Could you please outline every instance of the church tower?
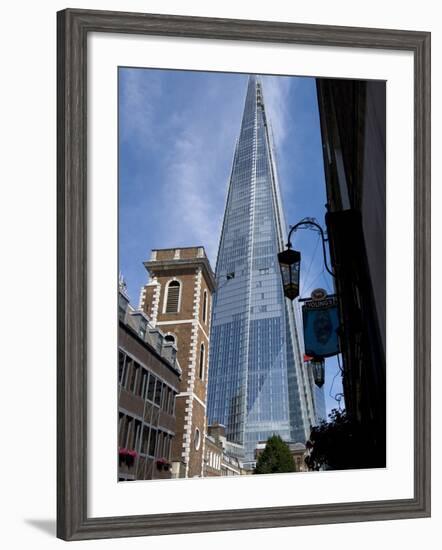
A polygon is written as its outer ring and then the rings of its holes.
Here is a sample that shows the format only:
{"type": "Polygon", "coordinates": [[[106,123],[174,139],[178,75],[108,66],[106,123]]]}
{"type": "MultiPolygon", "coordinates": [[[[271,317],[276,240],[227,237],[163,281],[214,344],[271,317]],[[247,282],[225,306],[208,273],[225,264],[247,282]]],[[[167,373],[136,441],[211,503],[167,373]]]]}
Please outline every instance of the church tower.
{"type": "Polygon", "coordinates": [[[165,335],[166,340],[174,342],[177,347],[177,358],[182,371],[180,391],[176,398],[176,434],[172,449],[172,477],[194,477],[203,475],[203,466],[205,435],[207,430],[206,411],[210,325],[212,297],[215,287],[215,278],[203,247],[179,248],[153,250],[150,260],[144,263],[151,279],[141,290],[140,307],[149,317],[153,325],[161,330],[165,335]]]}

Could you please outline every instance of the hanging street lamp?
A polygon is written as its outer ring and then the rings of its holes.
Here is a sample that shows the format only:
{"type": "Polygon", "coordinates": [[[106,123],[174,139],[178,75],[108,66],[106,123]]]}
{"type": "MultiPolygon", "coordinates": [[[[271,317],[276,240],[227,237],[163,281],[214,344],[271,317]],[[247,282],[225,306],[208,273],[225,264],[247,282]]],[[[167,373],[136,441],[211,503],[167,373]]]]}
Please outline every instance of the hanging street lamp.
{"type": "Polygon", "coordinates": [[[311,368],[315,384],[320,388],[324,385],[325,377],[325,362],[323,358],[310,356],[304,353],[304,362],[311,368]]]}
{"type": "MultiPolygon", "coordinates": [[[[332,337],[334,333],[334,317],[330,312],[333,296],[327,296],[327,292],[317,288],[312,294],[310,302],[315,303],[315,307],[310,310],[316,315],[312,321],[309,309],[310,318],[305,315],[306,304],[303,308],[304,330],[304,342],[309,342],[310,347],[316,351],[310,355],[304,355],[304,361],[308,363],[311,369],[315,385],[320,388],[324,385],[325,377],[325,362],[324,358],[338,353],[338,345],[332,337]]],[[[278,253],[278,261],[280,266],[284,295],[292,301],[299,296],[300,288],[300,278],[301,252],[292,249],[291,236],[297,229],[303,226],[312,226],[320,233],[322,245],[324,265],[328,273],[334,278],[336,277],[328,265],[325,245],[326,241],[322,227],[311,218],[305,218],[292,227],[288,234],[286,249],[278,253]]],[[[307,303],[306,299],[300,300],[307,303]]]]}
{"type": "Polygon", "coordinates": [[[292,301],[299,296],[300,278],[300,270],[301,256],[300,252],[292,249],[290,238],[293,232],[302,226],[313,226],[319,231],[322,242],[323,253],[325,268],[332,277],[336,277],[328,266],[325,245],[326,241],[322,227],[316,222],[309,219],[304,219],[299,222],[290,229],[288,236],[287,249],[277,254],[280,267],[284,291],[284,295],[292,301]]]}
{"type": "Polygon", "coordinates": [[[284,295],[292,300],[299,296],[299,286],[300,268],[301,256],[300,252],[288,248],[288,249],[278,253],[278,259],[280,266],[283,285],[284,295]]]}
{"type": "Polygon", "coordinates": [[[314,381],[316,385],[320,388],[324,385],[325,376],[324,359],[322,358],[311,358],[310,365],[312,369],[314,381]]]}

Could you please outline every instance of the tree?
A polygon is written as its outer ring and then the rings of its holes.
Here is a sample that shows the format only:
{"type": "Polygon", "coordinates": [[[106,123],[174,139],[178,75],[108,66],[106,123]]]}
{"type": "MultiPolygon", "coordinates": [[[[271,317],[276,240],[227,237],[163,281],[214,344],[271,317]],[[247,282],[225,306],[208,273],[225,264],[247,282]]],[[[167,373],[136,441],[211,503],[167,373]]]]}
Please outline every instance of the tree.
{"type": "Polygon", "coordinates": [[[309,441],[306,447],[310,449],[310,455],[305,459],[310,470],[317,470],[321,469],[338,470],[379,467],[372,449],[369,446],[368,441],[361,426],[350,419],[346,412],[333,409],[329,416],[330,422],[323,421],[317,426],[312,428],[309,441]]]}
{"type": "Polygon", "coordinates": [[[264,450],[258,458],[256,467],[254,471],[255,474],[284,473],[295,471],[295,464],[292,455],[288,446],[281,438],[279,435],[274,435],[268,439],[264,450]]]}

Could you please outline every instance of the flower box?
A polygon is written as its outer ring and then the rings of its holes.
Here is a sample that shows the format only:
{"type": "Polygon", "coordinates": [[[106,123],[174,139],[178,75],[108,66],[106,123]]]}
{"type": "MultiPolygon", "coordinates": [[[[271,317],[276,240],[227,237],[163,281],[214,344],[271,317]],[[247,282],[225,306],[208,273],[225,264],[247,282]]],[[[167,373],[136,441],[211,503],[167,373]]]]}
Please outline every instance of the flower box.
{"type": "Polygon", "coordinates": [[[120,448],[119,451],[119,464],[120,466],[124,464],[125,463],[129,468],[133,466],[138,455],[138,454],[135,450],[131,449],[124,448],[120,448]]]}
{"type": "Polygon", "coordinates": [[[163,458],[160,458],[156,460],[156,462],[157,468],[160,470],[168,471],[171,465],[169,461],[167,459],[163,458]]]}

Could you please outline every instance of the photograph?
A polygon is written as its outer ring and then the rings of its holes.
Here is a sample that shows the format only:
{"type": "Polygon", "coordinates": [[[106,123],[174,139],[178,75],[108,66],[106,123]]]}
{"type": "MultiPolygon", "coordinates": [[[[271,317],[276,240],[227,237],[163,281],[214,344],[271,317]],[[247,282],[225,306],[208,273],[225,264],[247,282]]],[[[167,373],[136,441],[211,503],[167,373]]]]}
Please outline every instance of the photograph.
{"type": "Polygon", "coordinates": [[[118,482],[288,473],[315,475],[323,471],[386,468],[386,81],[167,69],[118,66],[118,280],[116,284],[118,335],[115,366],[118,370],[118,442],[118,482]]]}
{"type": "Polygon", "coordinates": [[[219,17],[75,9],[57,12],[57,536],[64,540],[151,536],[323,525],[430,517],[431,511],[431,319],[430,158],[431,32],[412,24],[407,28],[378,27],[373,20],[357,25],[219,17]]]}

